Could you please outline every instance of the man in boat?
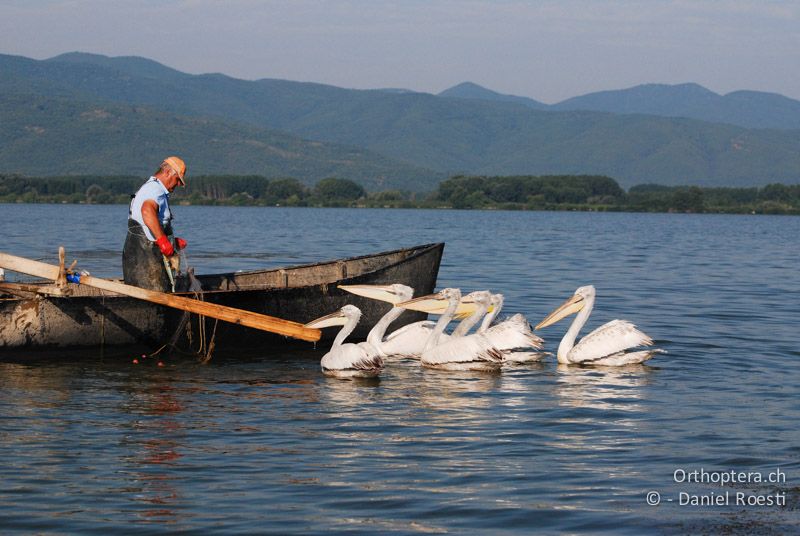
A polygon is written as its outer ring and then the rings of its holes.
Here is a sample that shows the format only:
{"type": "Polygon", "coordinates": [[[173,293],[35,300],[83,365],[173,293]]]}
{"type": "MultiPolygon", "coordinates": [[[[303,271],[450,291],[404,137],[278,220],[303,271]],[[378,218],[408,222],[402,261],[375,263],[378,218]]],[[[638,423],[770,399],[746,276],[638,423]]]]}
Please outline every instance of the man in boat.
{"type": "Polygon", "coordinates": [[[123,275],[125,283],[147,289],[164,292],[174,290],[174,278],[171,262],[177,260],[176,256],[179,250],[186,247],[186,241],[181,238],[173,237],[172,224],[172,215],[169,205],[169,195],[178,185],[185,186],[186,166],[183,160],[176,156],[170,156],[163,161],[155,173],[139,189],[132,197],[129,208],[128,231],[123,251],[123,275]]]}

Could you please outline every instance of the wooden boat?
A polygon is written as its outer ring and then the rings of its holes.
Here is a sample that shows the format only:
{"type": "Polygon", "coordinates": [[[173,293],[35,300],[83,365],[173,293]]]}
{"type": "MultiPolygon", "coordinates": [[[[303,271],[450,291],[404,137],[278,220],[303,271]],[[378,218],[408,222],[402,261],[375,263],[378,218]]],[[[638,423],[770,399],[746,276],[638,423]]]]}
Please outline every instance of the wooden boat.
{"type": "MultiPolygon", "coordinates": [[[[204,290],[197,297],[210,302],[304,323],[351,303],[362,309],[363,317],[353,337],[363,338],[374,323],[389,309],[390,305],[352,295],[337,288],[337,284],[389,283],[400,282],[415,288],[415,295],[431,293],[435,287],[444,244],[438,243],[362,256],[283,268],[197,276],[204,290]]],[[[71,284],[61,288],[49,280],[29,283],[0,282],[0,355],[13,357],[25,350],[147,345],[154,346],[179,338],[184,312],[87,286],[71,284]]],[[[217,349],[247,348],[260,350],[289,343],[309,345],[285,337],[232,324],[205,319],[206,332],[213,335],[217,349]]],[[[409,312],[399,318],[397,326],[424,319],[426,314],[409,312]]],[[[336,330],[325,330],[323,339],[334,338],[336,330]]],[[[194,298],[196,293],[180,293],[194,298]]]]}

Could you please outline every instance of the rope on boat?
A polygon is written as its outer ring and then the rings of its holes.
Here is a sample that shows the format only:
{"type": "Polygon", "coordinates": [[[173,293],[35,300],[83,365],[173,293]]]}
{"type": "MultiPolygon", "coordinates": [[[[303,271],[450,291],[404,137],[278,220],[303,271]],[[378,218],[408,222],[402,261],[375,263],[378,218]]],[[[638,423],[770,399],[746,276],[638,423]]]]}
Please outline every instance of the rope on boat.
{"type": "MultiPolygon", "coordinates": [[[[191,321],[191,313],[185,312],[168,344],[157,351],[161,351],[164,347],[169,346],[174,350],[180,351],[176,346],[178,338],[185,330],[191,354],[195,355],[200,363],[205,364],[209,362],[212,356],[215,345],[215,341],[216,331],[219,320],[215,320],[214,326],[210,339],[207,338],[206,327],[206,317],[203,315],[198,315],[198,346],[196,351],[191,349],[194,342],[192,322],[191,321]]],[[[189,281],[189,290],[194,294],[194,298],[200,301],[204,301],[204,296],[200,282],[194,275],[194,269],[189,265],[185,250],[180,250],[179,254],[181,257],[180,265],[186,266],[186,275],[189,281]]]]}
{"type": "MultiPolygon", "coordinates": [[[[185,328],[190,348],[190,354],[197,356],[199,363],[206,364],[211,360],[215,346],[215,337],[219,320],[215,319],[211,337],[207,341],[206,330],[206,317],[198,314],[199,345],[197,351],[191,351],[192,339],[192,324],[190,320],[191,313],[185,312],[169,342],[164,344],[155,351],[148,354],[142,354],[141,358],[154,358],[169,346],[173,350],[180,351],[176,346],[178,338],[185,328]]],[[[204,301],[201,282],[194,276],[194,269],[189,265],[185,250],[180,250],[179,254],[181,258],[180,265],[187,266],[186,273],[189,280],[189,291],[193,292],[194,298],[200,301],[204,301]]],[[[66,276],[67,281],[76,284],[80,284],[81,275],[89,275],[88,271],[74,271],[76,263],[74,261],[67,271],[66,276]]],[[[173,292],[175,291],[175,280],[167,258],[163,257],[166,269],[169,274],[173,292]]],[[[105,324],[103,316],[101,320],[101,347],[105,344],[105,324]]],[[[106,296],[102,293],[103,301],[106,296]]]]}

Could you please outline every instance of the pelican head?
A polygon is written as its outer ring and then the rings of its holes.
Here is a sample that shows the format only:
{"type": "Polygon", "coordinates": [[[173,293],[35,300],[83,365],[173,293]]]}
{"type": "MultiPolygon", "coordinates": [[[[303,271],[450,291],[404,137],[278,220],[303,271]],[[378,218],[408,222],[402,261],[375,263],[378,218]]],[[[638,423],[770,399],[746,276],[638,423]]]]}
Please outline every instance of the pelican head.
{"type": "Polygon", "coordinates": [[[473,312],[476,307],[474,301],[466,302],[462,301],[460,288],[446,288],[438,292],[395,304],[398,307],[433,314],[442,314],[447,307],[447,305],[451,299],[461,301],[456,314],[469,313],[473,312]]]}
{"type": "Polygon", "coordinates": [[[504,295],[500,293],[496,293],[491,295],[491,310],[499,309],[503,307],[504,301],[504,295]]]}
{"type": "MultiPolygon", "coordinates": [[[[488,291],[474,291],[466,295],[462,296],[458,307],[454,315],[454,319],[461,320],[472,315],[480,308],[485,307],[487,313],[493,310],[491,303],[491,293],[488,291]]],[[[431,314],[442,314],[446,309],[448,302],[443,300],[439,302],[439,307],[428,312],[431,314]]]]}
{"type": "Polygon", "coordinates": [[[362,313],[358,307],[348,304],[337,311],[328,315],[318,318],[304,325],[305,327],[314,328],[320,328],[345,325],[350,320],[355,319],[356,324],[360,318],[362,313]]]}
{"type": "Polygon", "coordinates": [[[459,304],[455,313],[455,318],[461,318],[468,316],[476,311],[478,307],[475,298],[472,294],[466,295],[462,297],[460,289],[456,288],[445,288],[439,292],[410,300],[396,304],[396,306],[411,310],[440,315],[444,313],[451,299],[458,300],[459,304]]]}
{"type": "Polygon", "coordinates": [[[482,291],[474,291],[468,294],[462,298],[461,303],[468,303],[472,302],[479,306],[489,306],[492,302],[492,294],[487,289],[482,291]]]}
{"type": "Polygon", "coordinates": [[[412,298],[414,291],[411,287],[396,282],[395,284],[381,285],[359,284],[361,285],[339,285],[338,288],[353,294],[377,300],[388,302],[394,305],[408,300],[412,298]]]}
{"type": "Polygon", "coordinates": [[[593,302],[596,293],[595,288],[591,285],[579,287],[576,291],[573,296],[568,299],[560,306],[552,312],[535,327],[537,330],[551,325],[568,316],[579,312],[589,303],[593,302]]]}

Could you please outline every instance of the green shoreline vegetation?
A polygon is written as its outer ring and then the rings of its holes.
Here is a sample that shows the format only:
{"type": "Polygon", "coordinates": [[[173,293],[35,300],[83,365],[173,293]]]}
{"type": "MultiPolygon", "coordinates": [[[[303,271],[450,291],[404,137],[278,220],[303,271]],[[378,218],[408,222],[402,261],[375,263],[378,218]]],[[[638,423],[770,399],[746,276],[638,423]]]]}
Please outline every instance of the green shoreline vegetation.
{"type": "MultiPolygon", "coordinates": [[[[327,178],[310,187],[293,178],[270,178],[254,175],[242,176],[217,175],[192,177],[186,189],[178,189],[172,195],[174,203],[186,205],[273,206],[404,208],[426,208],[532,210],[768,214],[800,215],[800,185],[770,184],[761,188],[638,185],[625,192],[614,179],[604,176],[573,175],[529,176],[454,176],[440,183],[436,191],[424,194],[394,190],[369,193],[355,181],[339,178],[327,178]]],[[[125,176],[78,176],[28,177],[12,174],[0,174],[0,203],[128,204],[131,195],[143,182],[143,177],[125,176]]]]}

